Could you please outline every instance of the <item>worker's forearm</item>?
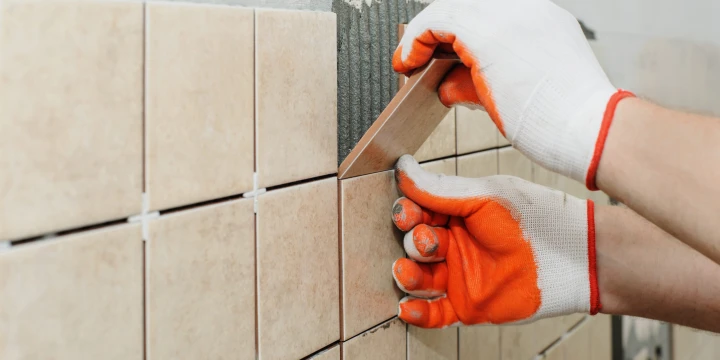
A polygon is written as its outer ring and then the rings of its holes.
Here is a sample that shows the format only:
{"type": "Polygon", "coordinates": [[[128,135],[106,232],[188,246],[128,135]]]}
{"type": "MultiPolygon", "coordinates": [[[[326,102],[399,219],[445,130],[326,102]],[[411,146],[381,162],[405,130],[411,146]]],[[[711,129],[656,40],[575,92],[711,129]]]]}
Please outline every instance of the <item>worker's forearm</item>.
{"type": "Polygon", "coordinates": [[[632,98],[620,101],[605,146],[597,174],[597,185],[611,196],[619,200],[647,219],[716,262],[720,264],[720,227],[716,226],[720,211],[720,119],[706,117],[669,110],[640,99],[632,98]]]}
{"type": "Polygon", "coordinates": [[[676,239],[656,226],[630,210],[617,207],[604,206],[596,208],[596,240],[598,279],[603,313],[632,315],[675,323],[720,333],[720,266],[676,239]]]}

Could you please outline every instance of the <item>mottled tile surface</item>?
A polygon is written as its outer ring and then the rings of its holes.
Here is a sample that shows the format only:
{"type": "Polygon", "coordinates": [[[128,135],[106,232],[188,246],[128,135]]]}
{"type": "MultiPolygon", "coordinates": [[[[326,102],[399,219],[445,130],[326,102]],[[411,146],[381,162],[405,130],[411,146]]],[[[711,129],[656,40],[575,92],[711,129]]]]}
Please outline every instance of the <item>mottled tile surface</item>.
{"type": "Polygon", "coordinates": [[[477,326],[459,327],[459,360],[478,360],[482,359],[495,360],[500,360],[500,328],[494,325],[481,325],[477,326]]]}
{"type": "Polygon", "coordinates": [[[456,175],[456,158],[448,158],[446,159],[433,161],[421,164],[421,167],[427,171],[438,174],[443,174],[449,176],[456,175]]]}
{"type": "Polygon", "coordinates": [[[424,329],[413,326],[408,326],[408,360],[454,360],[458,359],[458,327],[451,327],[443,329],[424,329]]]}
{"type": "Polygon", "coordinates": [[[506,360],[525,360],[530,359],[543,349],[536,347],[535,338],[536,335],[533,323],[521,325],[504,325],[500,327],[500,345],[501,359],[506,360]]]}
{"type": "Polygon", "coordinates": [[[256,58],[256,156],[259,187],[267,187],[337,172],[337,65],[336,18],[335,13],[257,9],[255,18],[256,58]]]}
{"type": "Polygon", "coordinates": [[[417,161],[423,161],[436,159],[453,155],[456,153],[456,132],[455,109],[452,109],[440,123],[414,155],[417,161]]]}
{"type": "Polygon", "coordinates": [[[271,191],[258,197],[257,229],[258,315],[259,353],[261,359],[301,358],[339,339],[339,328],[338,201],[337,179],[331,178],[271,191]]]}
{"type": "Polygon", "coordinates": [[[236,7],[166,3],[147,3],[146,93],[147,183],[151,209],[162,209],[229,196],[251,190],[253,185],[254,91],[254,14],[252,9],[236,7]]]}
{"type": "Polygon", "coordinates": [[[521,153],[513,148],[503,148],[498,150],[498,173],[501,175],[509,175],[518,177],[532,182],[532,162],[521,153]]]}
{"type": "Polygon", "coordinates": [[[498,171],[498,150],[489,150],[481,152],[457,157],[457,176],[476,178],[488,176],[497,175],[498,171]]]}
{"type": "Polygon", "coordinates": [[[612,360],[612,339],[611,334],[612,330],[611,323],[612,319],[611,315],[599,314],[590,318],[589,330],[590,346],[589,352],[590,360],[612,360]]]}
{"type": "Polygon", "coordinates": [[[565,359],[589,359],[590,343],[590,328],[589,321],[585,321],[579,325],[569,334],[567,338],[563,339],[565,356],[565,359]]]}
{"type": "Polygon", "coordinates": [[[0,254],[0,294],[3,294],[0,309],[0,356],[3,360],[42,359],[74,360],[79,359],[143,359],[143,245],[140,225],[121,225],[22,245],[0,254]]]}
{"type": "Polygon", "coordinates": [[[455,107],[457,118],[456,116],[457,136],[457,154],[463,154],[493,148],[498,146],[498,130],[486,112],[479,110],[472,110],[462,106],[455,107]]]}
{"type": "Polygon", "coordinates": [[[252,199],[243,199],[193,209],[163,216],[150,222],[146,255],[147,289],[147,358],[151,360],[182,358],[253,358],[255,353],[255,319],[254,216],[252,199]]]}
{"type": "Polygon", "coordinates": [[[381,324],[343,343],[343,360],[374,360],[378,359],[387,360],[407,360],[407,346],[406,325],[400,320],[396,318],[381,324]]]}
{"type": "Polygon", "coordinates": [[[393,262],[404,255],[401,232],[395,228],[391,218],[392,205],[399,196],[392,171],[357,177],[341,181],[341,227],[342,257],[343,339],[348,339],[397,314],[398,303],[403,293],[395,286],[391,271],[393,262]]]}
{"type": "Polygon", "coordinates": [[[62,2],[42,1],[4,1],[0,6],[0,151],[0,239],[15,239],[122,218],[140,212],[142,185],[142,72],[143,50],[143,4],[138,2],[92,2],[71,0],[62,2]]]}

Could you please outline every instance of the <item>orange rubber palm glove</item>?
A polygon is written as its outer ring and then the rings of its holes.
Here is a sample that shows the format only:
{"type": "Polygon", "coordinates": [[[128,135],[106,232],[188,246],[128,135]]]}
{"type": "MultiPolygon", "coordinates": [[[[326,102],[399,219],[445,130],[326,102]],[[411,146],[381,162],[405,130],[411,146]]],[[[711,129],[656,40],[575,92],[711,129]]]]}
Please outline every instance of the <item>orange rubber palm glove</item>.
{"type": "Polygon", "coordinates": [[[419,13],[408,25],[393,58],[393,66],[396,72],[407,73],[426,64],[438,46],[443,52],[452,49],[464,63],[450,72],[439,88],[440,99],[447,106],[459,104],[473,108],[483,107],[501,132],[513,146],[537,163],[546,168],[585,183],[588,188],[596,190],[595,177],[617,102],[631,94],[617,89],[611,84],[596,59],[576,19],[570,14],[548,0],[436,0],[419,13]]]}
{"type": "Polygon", "coordinates": [[[394,262],[392,271],[395,281],[402,290],[411,295],[401,300],[399,307],[399,317],[408,323],[425,328],[440,328],[453,325],[497,324],[527,321],[579,312],[595,314],[600,308],[595,262],[593,202],[589,200],[581,200],[551,189],[509,176],[495,176],[477,179],[438,175],[424,171],[410,155],[399,158],[395,173],[399,188],[405,196],[395,202],[392,213],[393,221],[400,230],[405,231],[404,246],[410,259],[402,258],[394,262]]]}

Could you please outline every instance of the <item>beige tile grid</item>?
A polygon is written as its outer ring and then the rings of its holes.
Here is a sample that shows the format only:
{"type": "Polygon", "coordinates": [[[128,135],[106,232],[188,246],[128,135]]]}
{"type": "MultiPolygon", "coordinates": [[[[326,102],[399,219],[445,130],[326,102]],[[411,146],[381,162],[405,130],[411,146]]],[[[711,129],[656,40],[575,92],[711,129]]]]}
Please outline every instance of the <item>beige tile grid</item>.
{"type": "MultiPolygon", "coordinates": [[[[263,193],[262,187],[275,186],[334,173],[335,169],[335,95],[314,89],[334,89],[335,81],[328,69],[335,66],[335,15],[321,13],[242,9],[216,6],[151,3],[146,5],[146,182],[140,215],[129,217],[142,239],[157,239],[147,251],[148,273],[148,355],[152,358],[174,355],[161,335],[182,338],[199,330],[185,320],[177,325],[156,323],[157,319],[173,319],[172,311],[218,318],[249,316],[238,309],[259,301],[257,315],[260,352],[264,358],[301,357],[329,345],[319,357],[336,358],[338,335],[330,324],[339,323],[336,313],[343,317],[344,345],[343,358],[366,358],[361,342],[371,341],[373,351],[382,351],[384,345],[399,358],[423,358],[426,347],[445,359],[459,356],[448,343],[458,343],[463,350],[479,343],[471,339],[500,337],[500,328],[445,330],[436,348],[437,332],[415,329],[408,332],[398,319],[392,320],[399,294],[389,279],[382,279],[388,264],[376,268],[378,283],[366,283],[368,294],[379,284],[386,288],[385,309],[378,314],[351,314],[352,308],[332,310],[340,301],[332,297],[341,295],[349,305],[353,296],[332,288],[291,298],[284,295],[294,283],[284,282],[285,274],[302,265],[294,262],[311,259],[302,244],[327,238],[321,252],[315,252],[317,270],[310,270],[327,284],[340,284],[338,262],[326,260],[338,253],[336,233],[312,224],[319,219],[337,218],[337,184],[330,178],[263,193]],[[256,259],[247,258],[248,242],[243,257],[224,254],[222,249],[247,242],[248,225],[226,217],[234,212],[251,216],[251,201],[238,198],[244,192],[259,201],[253,227],[257,227],[256,259]],[[199,268],[188,274],[182,286],[168,277],[178,271],[176,261],[202,262],[210,257],[233,266],[233,276],[222,268],[199,268]],[[256,262],[258,298],[226,291],[227,285],[248,277],[248,261],[256,262]],[[318,38],[326,38],[327,46],[319,46],[323,56],[302,51],[309,38],[280,25],[289,22],[327,36],[313,38],[311,46],[318,47],[318,38]],[[199,286],[215,295],[204,300],[205,308],[174,300],[172,293],[196,292],[190,286],[199,286]],[[285,217],[300,215],[295,222],[309,238],[294,242],[296,233],[278,228],[276,216],[286,212],[285,217]],[[254,59],[244,52],[228,53],[266,35],[276,40],[257,47],[254,59]],[[288,50],[296,57],[294,81],[290,87],[279,69],[287,68],[288,50]],[[226,200],[221,203],[178,212],[168,210],[219,198],[226,200]],[[247,134],[255,127],[255,161],[245,156],[252,151],[247,134]],[[235,227],[247,235],[236,239],[223,230],[235,227]],[[252,103],[244,100],[257,95],[255,119],[249,114],[252,103]],[[166,236],[179,229],[187,229],[167,239],[186,242],[164,245],[166,236]],[[258,80],[256,90],[239,86],[254,77],[258,80]],[[289,341],[283,348],[262,345],[285,340],[289,341]],[[263,311],[265,301],[281,311],[263,311]],[[288,129],[286,119],[295,119],[298,126],[288,129]],[[331,139],[328,143],[316,142],[318,130],[324,133],[318,138],[331,139]],[[285,272],[275,262],[285,260],[285,272]],[[379,336],[390,328],[395,335],[379,336]],[[170,330],[154,332],[162,326],[170,326],[170,330]],[[317,328],[295,328],[300,323],[317,328]],[[245,35],[256,29],[255,39],[245,35]],[[209,276],[217,280],[211,285],[206,282],[209,276]],[[229,298],[238,303],[227,308],[229,298]],[[205,248],[204,252],[193,254],[196,248],[205,248]],[[207,247],[214,240],[219,247],[207,247]],[[297,334],[299,341],[288,339],[297,334]]],[[[466,176],[488,176],[503,168],[519,176],[532,177],[531,165],[509,149],[495,149],[503,143],[487,115],[459,108],[444,120],[417,154],[428,170],[466,176]]],[[[92,14],[127,19],[122,24],[140,32],[141,4],[107,5],[67,2],[53,7],[79,7],[92,14]]],[[[99,218],[66,219],[51,210],[43,216],[62,219],[47,229],[24,224],[8,232],[10,238],[80,226],[117,217],[104,215],[99,218]]],[[[24,20],[42,20],[46,10],[11,2],[1,8],[14,21],[5,21],[2,29],[12,29],[24,20]]],[[[108,206],[103,196],[82,200],[50,197],[52,201],[90,211],[99,204],[108,206]]],[[[241,354],[256,346],[248,343],[222,344],[198,342],[198,346],[241,354]]],[[[343,282],[363,278],[362,268],[351,272],[353,259],[342,259],[343,282]]],[[[239,327],[224,335],[250,337],[248,327],[239,327]]],[[[393,260],[404,253],[397,243],[387,258],[393,260]]],[[[2,38],[1,46],[13,48],[15,39],[2,38]]],[[[136,162],[129,173],[141,174],[142,162],[136,162]]],[[[139,83],[128,87],[128,93],[141,92],[139,83]]],[[[127,183],[140,194],[139,182],[133,180],[127,183]]],[[[394,191],[391,178],[384,177],[388,191],[394,191]]],[[[486,341],[489,346],[499,347],[502,341],[486,341]]],[[[84,184],[71,177],[70,187],[84,184]]],[[[132,49],[138,41],[119,44],[132,49]]],[[[46,151],[32,160],[39,161],[48,156],[46,151]]],[[[73,79],[59,78],[58,87],[73,79]]],[[[16,64],[24,64],[26,59],[18,55],[16,64]]],[[[386,223],[376,229],[389,233],[386,223]]],[[[122,210],[117,214],[131,215],[134,211],[122,210]]],[[[131,60],[128,69],[139,70],[131,60]]],[[[91,146],[102,148],[103,140],[91,146]]],[[[15,259],[14,251],[6,258],[15,259]]]]}

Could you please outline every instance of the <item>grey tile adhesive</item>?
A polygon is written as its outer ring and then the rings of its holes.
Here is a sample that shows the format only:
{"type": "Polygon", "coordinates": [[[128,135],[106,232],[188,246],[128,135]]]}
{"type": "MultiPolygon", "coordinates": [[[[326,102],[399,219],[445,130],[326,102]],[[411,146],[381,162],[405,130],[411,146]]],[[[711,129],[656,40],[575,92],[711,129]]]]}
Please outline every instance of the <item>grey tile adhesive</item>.
{"type": "MultiPolygon", "coordinates": [[[[191,0],[196,3],[221,4],[254,7],[319,11],[331,11],[337,14],[338,89],[338,166],[348,154],[390,101],[398,89],[398,79],[391,66],[392,55],[398,43],[398,24],[406,23],[421,11],[431,0],[191,0]]],[[[189,2],[186,0],[174,0],[178,2],[189,2]]]]}

